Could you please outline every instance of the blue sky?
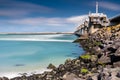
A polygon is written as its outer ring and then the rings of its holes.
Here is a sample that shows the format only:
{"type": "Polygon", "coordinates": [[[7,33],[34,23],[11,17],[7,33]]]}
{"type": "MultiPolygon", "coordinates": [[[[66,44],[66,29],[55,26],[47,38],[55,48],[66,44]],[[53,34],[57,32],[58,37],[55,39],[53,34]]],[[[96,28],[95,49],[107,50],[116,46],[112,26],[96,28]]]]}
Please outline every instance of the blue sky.
{"type": "MultiPolygon", "coordinates": [[[[95,6],[96,0],[0,0],[0,32],[70,32],[75,30],[77,26],[78,25],[82,23],[87,16],[89,12],[89,11],[94,12],[95,12],[95,6]]],[[[99,3],[99,12],[101,12],[107,14],[109,18],[119,14],[120,12],[120,1],[118,0],[97,0],[99,3]]]]}

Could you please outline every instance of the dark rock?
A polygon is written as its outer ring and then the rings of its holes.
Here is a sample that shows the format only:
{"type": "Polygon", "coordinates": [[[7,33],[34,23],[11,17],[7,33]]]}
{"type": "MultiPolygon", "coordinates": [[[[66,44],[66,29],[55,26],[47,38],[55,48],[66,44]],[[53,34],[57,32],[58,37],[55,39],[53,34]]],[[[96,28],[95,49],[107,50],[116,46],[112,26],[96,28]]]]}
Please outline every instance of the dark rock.
{"type": "Polygon", "coordinates": [[[91,76],[87,76],[89,77],[85,80],[93,80],[91,76]]]}
{"type": "Polygon", "coordinates": [[[0,80],[10,80],[6,77],[0,77],[0,80]]]}
{"type": "Polygon", "coordinates": [[[65,62],[65,64],[70,64],[72,60],[71,59],[67,59],[65,62]]]}
{"type": "Polygon", "coordinates": [[[25,64],[16,64],[15,66],[19,67],[20,66],[25,66],[25,64]]]}
{"type": "Polygon", "coordinates": [[[118,74],[116,75],[119,79],[120,77],[120,71],[116,73],[118,74]]]}
{"type": "Polygon", "coordinates": [[[55,69],[56,67],[52,64],[50,63],[47,68],[48,69],[55,69]]]}
{"type": "Polygon", "coordinates": [[[68,72],[66,72],[63,76],[63,80],[81,80],[79,77],[72,73],[68,72]]]}
{"type": "Polygon", "coordinates": [[[112,52],[110,53],[115,53],[117,49],[112,47],[109,47],[108,50],[112,52]]]}

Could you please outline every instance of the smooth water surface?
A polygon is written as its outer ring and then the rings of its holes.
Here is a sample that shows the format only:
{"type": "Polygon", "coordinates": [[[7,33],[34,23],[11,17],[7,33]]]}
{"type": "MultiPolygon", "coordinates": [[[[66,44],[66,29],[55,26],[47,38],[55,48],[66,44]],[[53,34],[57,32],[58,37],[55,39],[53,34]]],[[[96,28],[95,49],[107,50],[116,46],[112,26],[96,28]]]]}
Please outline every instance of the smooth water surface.
{"type": "Polygon", "coordinates": [[[71,58],[72,59],[77,57],[83,52],[82,48],[79,47],[79,44],[73,43],[72,42],[77,38],[73,35],[67,35],[59,34],[56,34],[52,35],[0,35],[0,73],[7,72],[27,71],[28,71],[36,69],[41,69],[46,68],[49,63],[52,63],[57,66],[62,63],[64,63],[64,62],[67,58],[71,58]]]}

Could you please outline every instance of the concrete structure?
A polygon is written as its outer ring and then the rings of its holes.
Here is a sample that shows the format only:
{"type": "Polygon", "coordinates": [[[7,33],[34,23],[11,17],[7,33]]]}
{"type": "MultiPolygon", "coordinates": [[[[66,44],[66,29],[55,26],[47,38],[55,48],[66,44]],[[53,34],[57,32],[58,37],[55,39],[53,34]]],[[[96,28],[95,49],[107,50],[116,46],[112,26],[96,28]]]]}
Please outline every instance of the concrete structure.
{"type": "Polygon", "coordinates": [[[98,13],[98,3],[96,3],[96,13],[89,13],[88,18],[90,20],[85,20],[83,24],[79,26],[75,32],[75,34],[79,36],[82,35],[86,35],[91,34],[95,32],[101,28],[105,27],[109,25],[109,19],[106,17],[108,16],[102,13],[98,13]]]}

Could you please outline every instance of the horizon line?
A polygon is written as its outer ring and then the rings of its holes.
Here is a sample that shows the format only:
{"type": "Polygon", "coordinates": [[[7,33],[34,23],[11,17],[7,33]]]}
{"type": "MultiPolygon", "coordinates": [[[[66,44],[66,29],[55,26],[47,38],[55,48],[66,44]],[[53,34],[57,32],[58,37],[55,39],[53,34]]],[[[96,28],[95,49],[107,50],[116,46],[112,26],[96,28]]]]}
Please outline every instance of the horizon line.
{"type": "Polygon", "coordinates": [[[0,32],[0,34],[74,34],[74,32],[0,32]]]}

